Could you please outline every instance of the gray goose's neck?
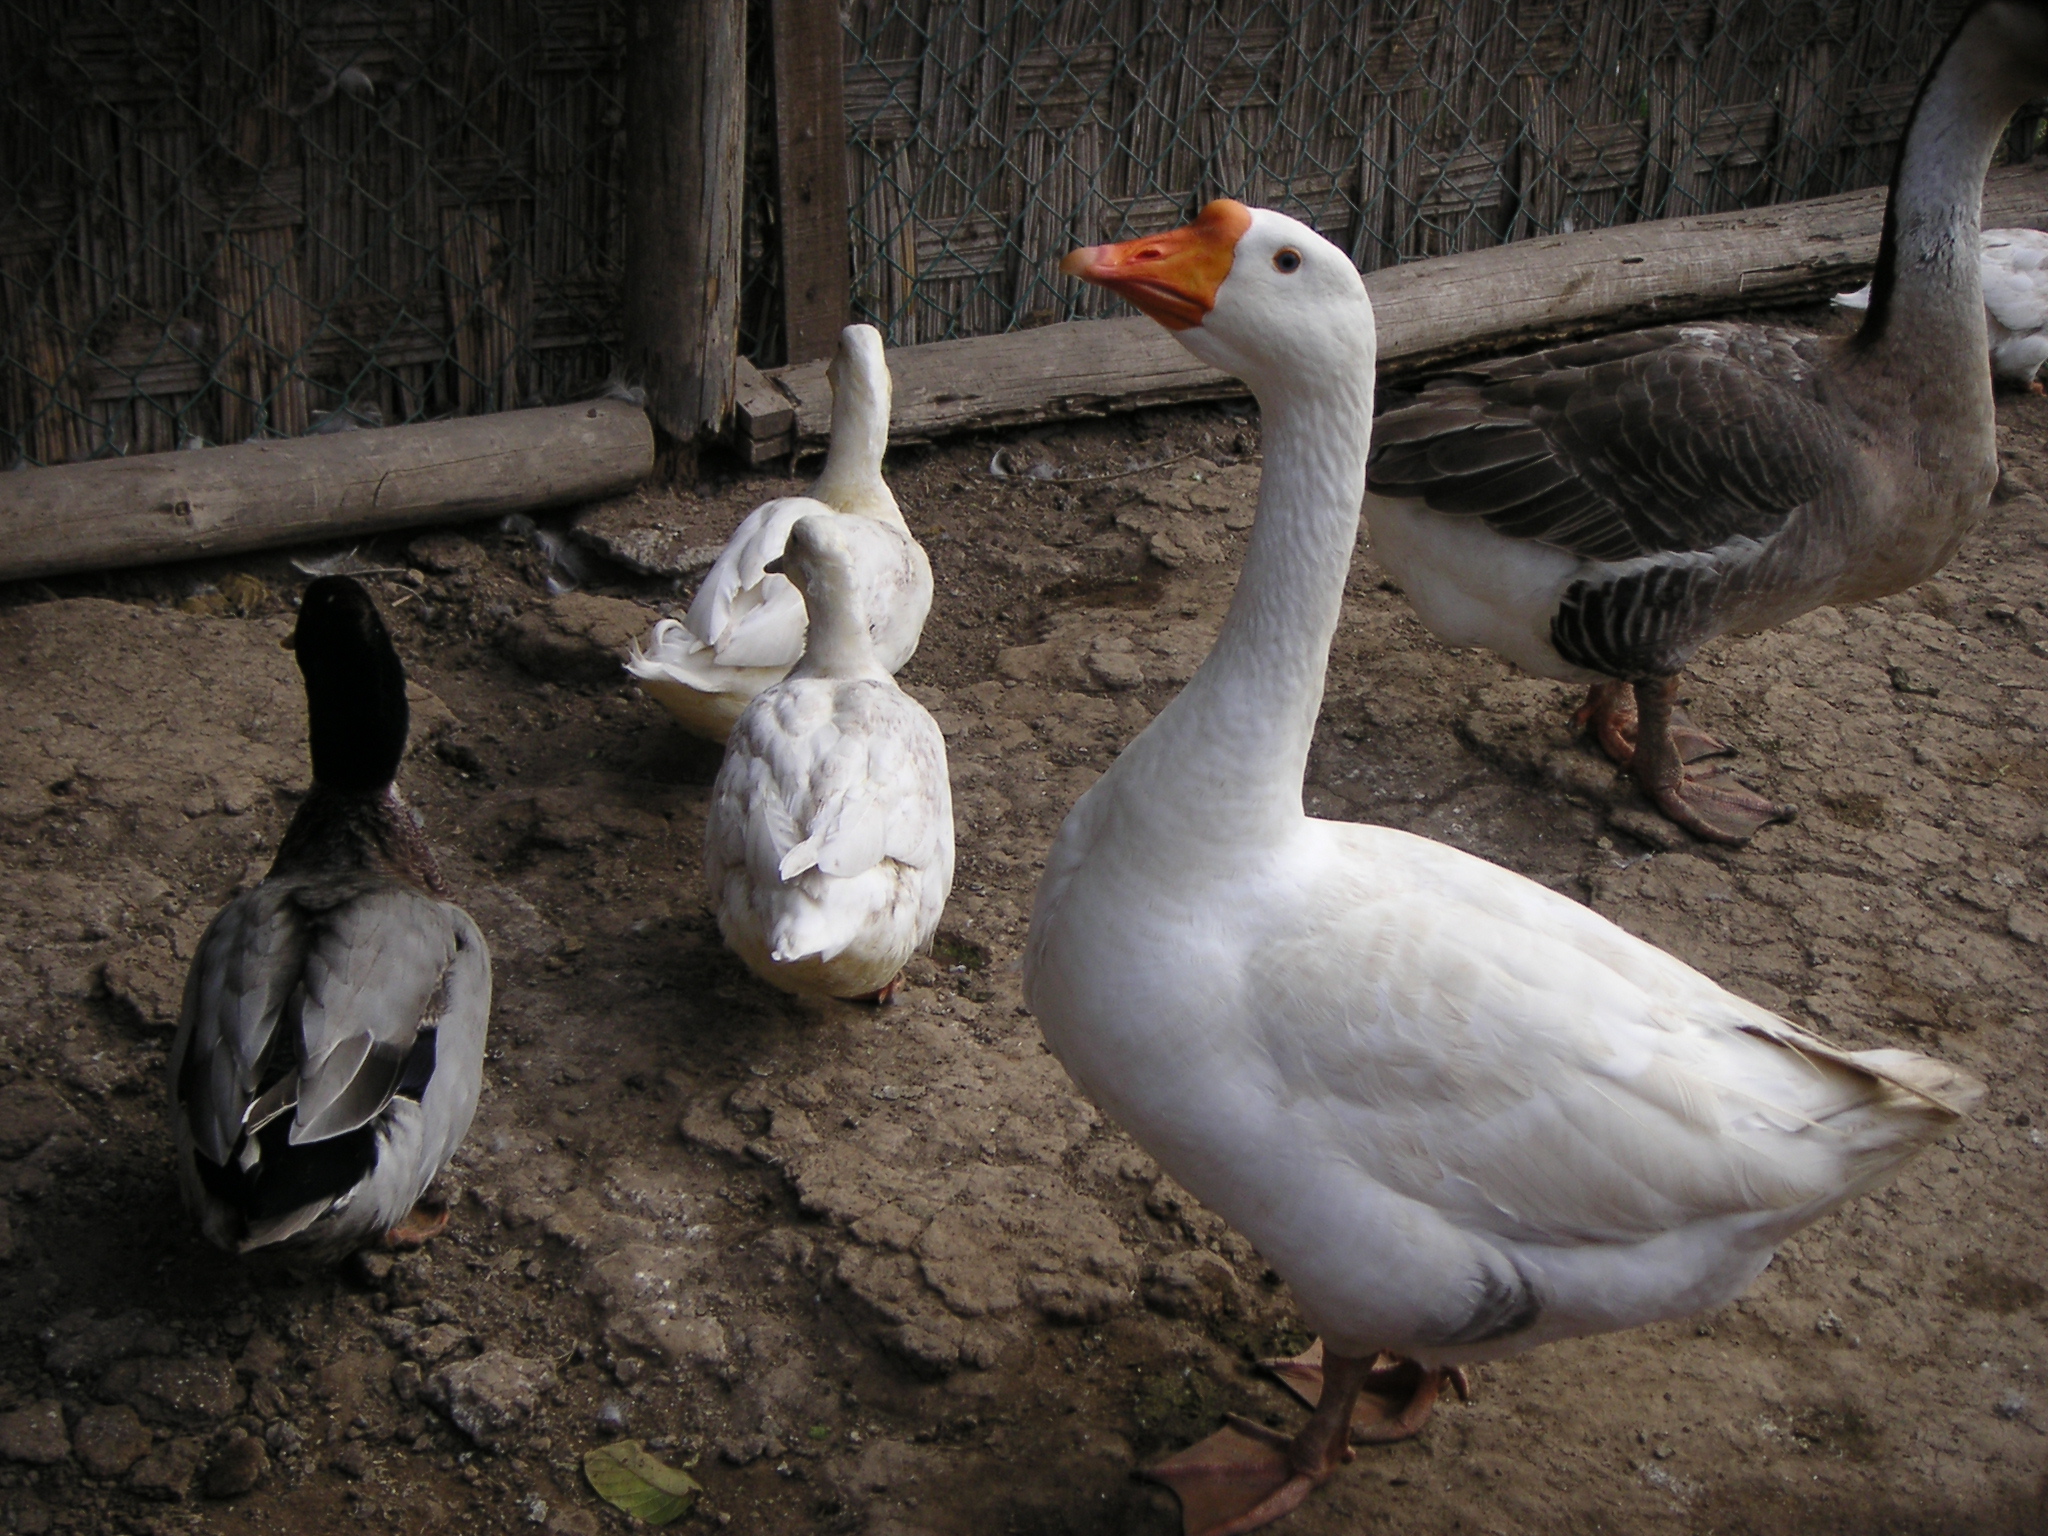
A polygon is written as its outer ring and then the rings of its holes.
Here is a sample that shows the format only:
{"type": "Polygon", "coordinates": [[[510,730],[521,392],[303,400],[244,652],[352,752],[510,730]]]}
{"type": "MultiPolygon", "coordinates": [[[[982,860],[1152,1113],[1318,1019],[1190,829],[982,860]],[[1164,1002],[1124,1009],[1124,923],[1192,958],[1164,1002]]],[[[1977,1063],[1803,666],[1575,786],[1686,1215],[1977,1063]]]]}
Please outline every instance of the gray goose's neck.
{"type": "Polygon", "coordinates": [[[1982,186],[2003,129],[2014,111],[2035,92],[2035,84],[2012,66],[1986,6],[1954,36],[1923,87],[1910,118],[1891,187],[1869,309],[1854,346],[1864,354],[1908,358],[1918,374],[1969,361],[1987,350],[1979,258],[1982,186]]]}
{"type": "Polygon", "coordinates": [[[1301,789],[1359,522],[1371,425],[1372,369],[1369,359],[1354,377],[1319,379],[1316,387],[1260,392],[1264,454],[1257,516],[1233,599],[1215,645],[1192,681],[1122,757],[1112,772],[1170,820],[1198,816],[1201,841],[1267,841],[1303,817],[1301,789]]]}

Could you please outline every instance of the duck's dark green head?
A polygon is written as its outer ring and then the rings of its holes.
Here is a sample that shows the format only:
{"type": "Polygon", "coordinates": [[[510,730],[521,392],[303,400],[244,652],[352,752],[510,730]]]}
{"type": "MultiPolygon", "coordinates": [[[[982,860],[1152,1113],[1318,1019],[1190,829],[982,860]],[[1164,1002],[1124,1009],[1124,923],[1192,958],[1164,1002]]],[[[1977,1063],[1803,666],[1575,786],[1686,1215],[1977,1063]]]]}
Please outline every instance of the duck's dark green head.
{"type": "Polygon", "coordinates": [[[383,621],[367,591],[351,577],[331,576],[314,580],[305,591],[292,641],[307,692],[311,754],[315,784],[347,793],[378,793],[392,785],[404,750],[409,727],[405,672],[383,621]]]}

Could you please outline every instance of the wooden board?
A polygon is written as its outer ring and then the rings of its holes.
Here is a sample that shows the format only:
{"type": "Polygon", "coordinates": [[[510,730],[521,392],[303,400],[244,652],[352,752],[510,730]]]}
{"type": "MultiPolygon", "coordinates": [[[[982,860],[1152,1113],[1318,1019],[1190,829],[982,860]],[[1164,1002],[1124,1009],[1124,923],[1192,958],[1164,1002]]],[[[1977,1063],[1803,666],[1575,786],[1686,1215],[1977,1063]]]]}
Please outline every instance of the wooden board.
{"type": "MultiPolygon", "coordinates": [[[[1750,211],[1643,223],[1525,241],[1379,271],[1366,278],[1378,316],[1381,377],[1396,378],[1441,364],[1565,338],[1825,297],[1865,281],[1875,258],[1886,197],[1882,188],[1750,211]]],[[[953,432],[1244,395],[1242,383],[1197,363],[1164,329],[1141,317],[1066,323],[994,336],[895,349],[888,354],[895,385],[890,433],[898,441],[925,440],[953,432]]],[[[755,462],[826,440],[831,398],[821,363],[774,369],[765,376],[795,412],[794,432],[752,431],[743,406],[741,433],[755,462]]],[[[1984,190],[1985,227],[2048,224],[2048,163],[1994,170],[1984,190]]]]}
{"type": "Polygon", "coordinates": [[[850,247],[846,171],[843,42],[845,31],[838,0],[771,0],[771,23],[777,150],[776,171],[786,353],[790,364],[830,359],[850,310],[850,247]]]}
{"type": "Polygon", "coordinates": [[[0,580],[192,558],[573,504],[623,492],[645,478],[653,468],[654,440],[646,412],[631,403],[606,400],[416,425],[112,459],[0,474],[0,580]]]}

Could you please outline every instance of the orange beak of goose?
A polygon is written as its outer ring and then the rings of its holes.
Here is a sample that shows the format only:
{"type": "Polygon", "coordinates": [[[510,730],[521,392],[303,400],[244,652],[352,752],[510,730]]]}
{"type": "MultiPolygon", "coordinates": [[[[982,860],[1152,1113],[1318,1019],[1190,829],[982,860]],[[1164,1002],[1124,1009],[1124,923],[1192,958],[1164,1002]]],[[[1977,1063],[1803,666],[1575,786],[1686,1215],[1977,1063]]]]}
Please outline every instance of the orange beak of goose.
{"type": "Polygon", "coordinates": [[[1131,241],[1078,249],[1061,260],[1060,271],[1113,291],[1169,330],[1180,331],[1199,326],[1214,306],[1216,292],[1231,270],[1237,243],[1251,225],[1251,210],[1239,202],[1221,198],[1206,205],[1190,226],[1131,241]]]}

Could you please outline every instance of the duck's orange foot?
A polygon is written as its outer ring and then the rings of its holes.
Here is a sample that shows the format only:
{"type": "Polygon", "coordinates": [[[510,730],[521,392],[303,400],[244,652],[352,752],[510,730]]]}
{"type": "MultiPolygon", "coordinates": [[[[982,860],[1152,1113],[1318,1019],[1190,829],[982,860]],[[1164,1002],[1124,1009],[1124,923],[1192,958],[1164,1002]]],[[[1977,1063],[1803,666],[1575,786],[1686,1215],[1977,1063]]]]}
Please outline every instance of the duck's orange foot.
{"type": "Polygon", "coordinates": [[[887,984],[874,992],[850,999],[852,1001],[868,1003],[879,1007],[889,1005],[905,988],[904,974],[900,971],[887,984]]]}
{"type": "Polygon", "coordinates": [[[390,1250],[409,1250],[421,1247],[445,1231],[450,1221],[450,1211],[445,1203],[422,1198],[401,1220],[382,1235],[379,1245],[390,1250]]]}
{"type": "MultiPolygon", "coordinates": [[[[1352,1412],[1349,1438],[1352,1444],[1388,1443],[1412,1437],[1426,1425],[1445,1385],[1449,1385],[1461,1401],[1471,1401],[1470,1378],[1462,1367],[1427,1369],[1416,1362],[1381,1352],[1363,1377],[1352,1412]]],[[[1323,1393],[1323,1345],[1319,1339],[1294,1358],[1261,1360],[1260,1364],[1307,1407],[1317,1408],[1323,1393]]]]}
{"type": "MultiPolygon", "coordinates": [[[[1591,732],[1604,753],[1618,766],[1629,769],[1635,760],[1639,730],[1639,717],[1633,684],[1612,681],[1595,684],[1573,718],[1574,725],[1591,732]]],[[[1736,749],[1694,725],[1684,711],[1673,706],[1670,718],[1670,740],[1681,762],[1688,764],[1710,758],[1734,755],[1736,749]]]]}
{"type": "Polygon", "coordinates": [[[1335,1470],[1335,1464],[1316,1473],[1299,1471],[1289,1461],[1290,1437],[1234,1416],[1228,1426],[1190,1448],[1141,1470],[1141,1476],[1170,1488],[1180,1503],[1184,1536],[1235,1536],[1259,1529],[1292,1511],[1335,1470]]]}

